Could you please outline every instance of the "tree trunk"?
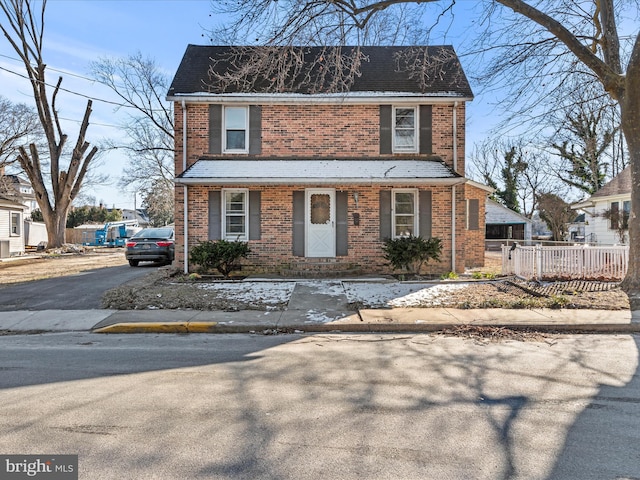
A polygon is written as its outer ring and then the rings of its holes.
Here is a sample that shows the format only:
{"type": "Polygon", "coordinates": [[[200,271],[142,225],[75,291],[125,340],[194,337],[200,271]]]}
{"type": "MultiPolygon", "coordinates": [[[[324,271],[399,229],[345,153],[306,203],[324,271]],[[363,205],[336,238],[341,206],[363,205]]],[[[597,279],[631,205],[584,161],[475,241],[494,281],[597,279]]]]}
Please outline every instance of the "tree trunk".
{"type": "Polygon", "coordinates": [[[631,190],[631,212],[629,222],[629,255],[628,272],[621,286],[629,297],[632,310],[640,310],[640,177],[640,37],[638,37],[631,57],[629,61],[626,77],[625,93],[620,103],[622,122],[622,127],[628,148],[632,181],[631,190]]]}
{"type": "Polygon", "coordinates": [[[66,224],[68,209],[62,209],[58,207],[54,210],[50,210],[47,214],[43,210],[43,220],[46,226],[48,241],[47,248],[57,248],[66,243],[66,224]]]}

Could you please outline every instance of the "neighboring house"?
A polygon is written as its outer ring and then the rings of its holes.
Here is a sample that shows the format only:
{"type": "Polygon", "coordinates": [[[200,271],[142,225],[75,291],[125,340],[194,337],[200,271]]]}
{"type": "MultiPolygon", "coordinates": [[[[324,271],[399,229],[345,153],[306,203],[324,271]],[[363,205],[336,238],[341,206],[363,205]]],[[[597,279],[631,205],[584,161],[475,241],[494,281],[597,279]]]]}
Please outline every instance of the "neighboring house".
{"type": "MultiPolygon", "coordinates": [[[[439,274],[484,264],[485,200],[490,188],[469,183],[465,177],[465,103],[473,98],[470,87],[452,47],[361,47],[364,60],[352,83],[336,94],[301,77],[274,90],[271,73],[227,85],[215,80],[230,71],[234,47],[188,46],[166,97],[175,104],[175,193],[176,261],[190,271],[184,245],[193,246],[201,241],[223,239],[248,241],[251,253],[245,268],[261,272],[344,270],[372,273],[391,271],[382,255],[384,239],[409,235],[441,238],[444,247],[440,263],[428,262],[428,273],[439,274]],[[406,69],[406,64],[423,65],[422,71],[406,69]]],[[[321,64],[328,49],[313,47],[304,49],[303,73],[307,61],[316,65],[308,71],[310,76],[324,74],[333,79],[321,64]]],[[[256,47],[257,53],[268,54],[268,47],[256,47]]]]}
{"type": "Polygon", "coordinates": [[[625,230],[631,209],[631,174],[630,167],[627,167],[588,199],[572,205],[573,209],[579,210],[585,213],[584,226],[585,241],[600,244],[626,244],[628,240],[625,230]]]}
{"type": "Polygon", "coordinates": [[[24,254],[25,250],[23,227],[23,219],[25,207],[13,197],[0,193],[0,258],[6,258],[11,256],[24,254]]]}
{"type": "Polygon", "coordinates": [[[487,249],[500,249],[501,245],[514,240],[524,242],[532,240],[532,220],[522,215],[491,199],[487,199],[486,208],[486,231],[487,249]]]}
{"type": "Polygon", "coordinates": [[[569,223],[567,228],[568,232],[568,236],[567,240],[571,242],[586,242],[590,241],[585,237],[585,214],[581,213],[574,218],[571,223],[569,223]]]}
{"type": "Polygon", "coordinates": [[[146,213],[146,209],[122,209],[122,220],[136,220],[139,226],[143,228],[148,227],[150,223],[149,219],[146,213]]]}
{"type": "Polygon", "coordinates": [[[17,175],[9,174],[4,176],[4,178],[7,183],[7,185],[12,186],[15,191],[20,202],[26,207],[24,214],[26,217],[30,217],[31,213],[38,208],[38,207],[34,191],[29,181],[17,175]]]}

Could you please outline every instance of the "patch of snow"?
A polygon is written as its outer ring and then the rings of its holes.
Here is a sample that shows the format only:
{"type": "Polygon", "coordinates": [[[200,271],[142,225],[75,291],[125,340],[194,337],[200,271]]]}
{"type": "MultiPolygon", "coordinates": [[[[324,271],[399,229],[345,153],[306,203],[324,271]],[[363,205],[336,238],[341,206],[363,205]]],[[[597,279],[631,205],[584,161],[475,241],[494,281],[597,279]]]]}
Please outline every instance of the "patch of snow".
{"type": "Polygon", "coordinates": [[[250,282],[228,283],[224,282],[220,283],[206,283],[196,284],[199,288],[213,291],[219,294],[228,295],[232,298],[249,303],[256,301],[266,304],[279,304],[288,301],[295,286],[294,282],[279,282],[250,282]]]}
{"type": "Polygon", "coordinates": [[[344,282],[344,288],[349,302],[358,302],[373,308],[396,307],[413,307],[429,305],[440,305],[443,297],[449,292],[466,287],[464,283],[455,284],[413,283],[378,283],[344,282]]]}

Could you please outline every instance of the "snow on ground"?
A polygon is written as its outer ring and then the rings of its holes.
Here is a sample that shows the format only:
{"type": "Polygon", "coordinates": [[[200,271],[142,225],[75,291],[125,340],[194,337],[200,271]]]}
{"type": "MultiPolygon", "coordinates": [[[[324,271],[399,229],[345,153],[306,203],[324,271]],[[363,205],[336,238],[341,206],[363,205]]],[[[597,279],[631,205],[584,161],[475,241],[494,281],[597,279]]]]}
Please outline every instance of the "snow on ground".
{"type": "Polygon", "coordinates": [[[223,295],[228,295],[235,299],[248,303],[261,303],[267,305],[276,305],[288,302],[295,286],[295,282],[249,282],[229,282],[207,283],[198,284],[199,288],[210,290],[223,295]]]}
{"type": "Polygon", "coordinates": [[[409,283],[381,281],[343,281],[335,280],[270,281],[254,281],[205,283],[197,285],[201,288],[212,290],[221,295],[227,294],[236,299],[249,303],[262,303],[268,305],[274,305],[288,302],[296,284],[317,290],[318,294],[340,297],[345,295],[348,303],[358,303],[368,308],[413,307],[441,304],[441,300],[447,293],[465,287],[467,283],[409,283]]]}
{"type": "Polygon", "coordinates": [[[448,292],[465,287],[465,284],[403,283],[380,283],[358,282],[344,282],[345,291],[349,302],[359,302],[372,308],[396,307],[401,308],[441,304],[440,299],[448,292]]]}

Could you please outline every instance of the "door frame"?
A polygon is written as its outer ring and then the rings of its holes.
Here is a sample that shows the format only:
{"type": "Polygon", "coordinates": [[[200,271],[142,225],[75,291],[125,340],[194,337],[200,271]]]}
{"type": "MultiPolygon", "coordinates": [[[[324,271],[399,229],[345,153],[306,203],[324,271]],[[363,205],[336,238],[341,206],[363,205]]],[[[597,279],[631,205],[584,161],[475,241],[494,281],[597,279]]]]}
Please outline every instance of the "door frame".
{"type": "Polygon", "coordinates": [[[307,188],[305,191],[305,257],[316,258],[332,258],[336,256],[336,190],[333,188],[307,188]],[[310,238],[312,234],[313,228],[311,225],[310,210],[310,199],[313,194],[328,194],[330,197],[330,216],[329,225],[331,242],[332,242],[330,255],[322,255],[312,254],[310,242],[310,238]]]}

